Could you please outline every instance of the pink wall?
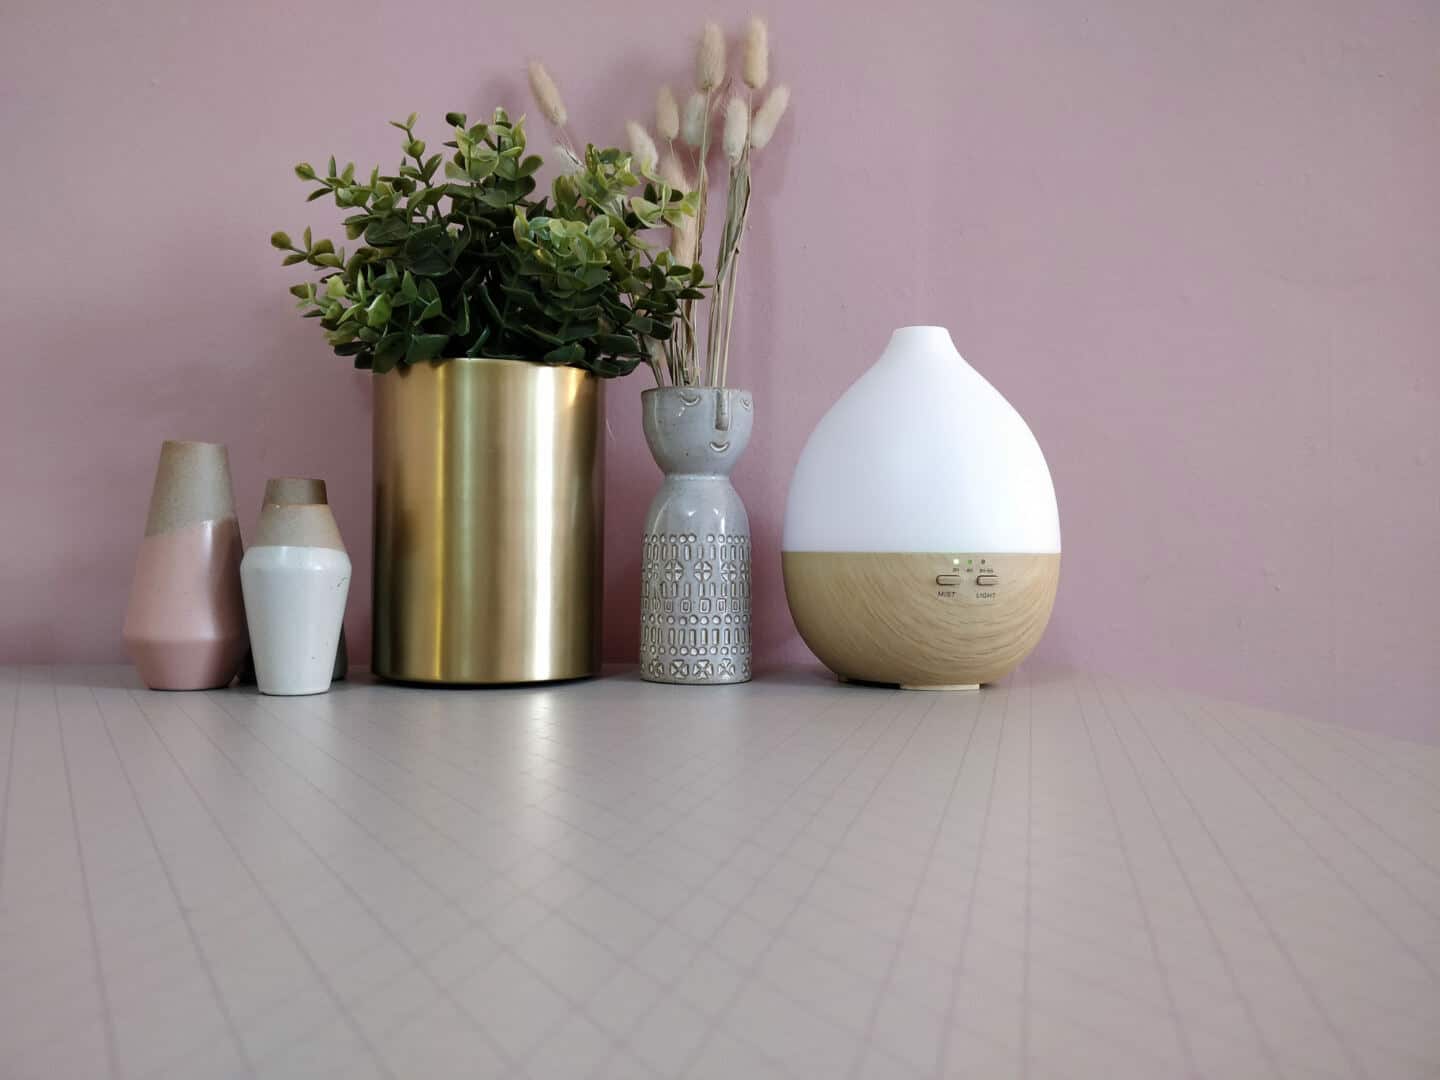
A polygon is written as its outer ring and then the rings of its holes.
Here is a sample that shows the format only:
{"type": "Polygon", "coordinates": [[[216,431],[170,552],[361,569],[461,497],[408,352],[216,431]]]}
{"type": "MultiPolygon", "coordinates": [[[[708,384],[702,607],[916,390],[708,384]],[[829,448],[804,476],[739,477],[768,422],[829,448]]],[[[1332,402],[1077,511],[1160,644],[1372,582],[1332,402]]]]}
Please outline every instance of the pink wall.
{"type": "MultiPolygon", "coordinates": [[[[751,510],[759,549],[757,642],[768,660],[805,658],[785,611],[776,551],[787,477],[809,428],[901,323],[938,322],[1029,419],[1053,465],[1065,534],[1065,582],[1042,656],[1392,731],[1440,737],[1440,124],[1440,7],[1426,1],[1163,4],[1116,0],[949,4],[897,0],[883,5],[775,3],[775,70],[796,88],[792,116],[761,164],[733,369],[759,402],[755,440],[735,479],[751,510]]],[[[119,659],[119,625],[159,440],[170,435],[228,442],[248,528],[266,474],[325,475],[364,582],[368,574],[369,386],[292,313],[268,232],[326,220],[288,170],[333,151],[366,164],[396,156],[386,119],[420,109],[432,133],[446,108],[527,107],[519,61],[540,50],[563,83],[579,130],[615,142],[627,115],[647,115],[655,80],[683,78],[702,6],[634,2],[477,5],[472,0],[334,5],[9,0],[0,16],[0,187],[8,207],[0,305],[5,375],[0,412],[0,661],[119,659]]],[[[639,376],[611,386],[608,653],[634,655],[639,523],[657,480],[638,429],[639,376]]],[[[349,616],[353,642],[365,641],[369,603],[361,588],[349,616]]]]}

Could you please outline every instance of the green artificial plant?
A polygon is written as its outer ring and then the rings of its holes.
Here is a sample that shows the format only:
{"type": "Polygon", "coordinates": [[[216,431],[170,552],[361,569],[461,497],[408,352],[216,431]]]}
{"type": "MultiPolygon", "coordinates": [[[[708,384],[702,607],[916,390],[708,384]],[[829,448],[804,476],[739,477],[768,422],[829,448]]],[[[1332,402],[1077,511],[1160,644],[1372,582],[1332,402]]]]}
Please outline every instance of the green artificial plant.
{"type": "Polygon", "coordinates": [[[353,163],[339,170],[332,156],[323,175],[308,163],[295,166],[300,179],[317,184],[308,199],[331,198],[350,214],[344,220],[346,236],[364,243],[350,254],[305,228],[301,244],[279,231],[270,238],[287,265],[304,263],[320,272],[318,279],[291,288],[307,318],[318,318],[335,353],[354,357],[355,366],[385,373],[398,365],[460,356],[520,359],[576,366],[606,377],[627,374],[650,355],[651,342],[668,342],[681,303],[702,297],[702,267],[681,265],[667,249],[653,250],[641,236],[647,228],[677,225],[696,213],[697,196],[666,185],[622,150],[587,147],[583,155],[566,155],[566,170],[554,179],[550,196],[533,199],[541,157],[527,153],[524,124],[497,108],[490,122],[470,125],[463,113],[446,114],[453,131],[449,154],[426,154],[426,143],[415,135],[416,114],[392,125],[402,130],[404,159],[393,176],[374,171],[358,180],[353,163]]]}

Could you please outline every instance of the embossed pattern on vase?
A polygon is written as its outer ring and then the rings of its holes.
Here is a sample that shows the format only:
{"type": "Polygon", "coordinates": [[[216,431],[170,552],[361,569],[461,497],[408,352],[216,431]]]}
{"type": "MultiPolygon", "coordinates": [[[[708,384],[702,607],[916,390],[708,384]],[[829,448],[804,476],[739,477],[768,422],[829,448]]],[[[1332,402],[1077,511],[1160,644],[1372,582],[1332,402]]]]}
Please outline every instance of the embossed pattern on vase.
{"type": "Polygon", "coordinates": [[[645,533],[642,567],[642,607],[641,650],[643,675],[649,680],[670,682],[731,682],[747,680],[751,674],[751,564],[750,537],[731,534],[645,533]]]}
{"type": "Polygon", "coordinates": [[[646,440],[666,476],[647,516],[642,559],[640,662],[642,677],[655,682],[701,684],[741,683],[751,678],[751,545],[747,512],[727,475],[748,442],[753,414],[753,402],[748,392],[707,388],[663,388],[642,394],[646,440]]]}

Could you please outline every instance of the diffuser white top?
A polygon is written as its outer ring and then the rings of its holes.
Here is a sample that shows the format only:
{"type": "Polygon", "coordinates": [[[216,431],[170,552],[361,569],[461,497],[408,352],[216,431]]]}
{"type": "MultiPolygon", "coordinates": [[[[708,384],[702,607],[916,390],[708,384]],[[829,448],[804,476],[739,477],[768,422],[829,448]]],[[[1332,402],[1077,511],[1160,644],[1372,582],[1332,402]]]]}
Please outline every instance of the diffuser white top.
{"type": "Polygon", "coordinates": [[[897,329],[877,363],[854,383],[822,419],[801,454],[789,492],[783,541],[785,551],[1060,553],[1060,536],[1056,500],[1048,467],[1036,439],[1016,410],[959,355],[945,327],[915,326],[897,329]]]}

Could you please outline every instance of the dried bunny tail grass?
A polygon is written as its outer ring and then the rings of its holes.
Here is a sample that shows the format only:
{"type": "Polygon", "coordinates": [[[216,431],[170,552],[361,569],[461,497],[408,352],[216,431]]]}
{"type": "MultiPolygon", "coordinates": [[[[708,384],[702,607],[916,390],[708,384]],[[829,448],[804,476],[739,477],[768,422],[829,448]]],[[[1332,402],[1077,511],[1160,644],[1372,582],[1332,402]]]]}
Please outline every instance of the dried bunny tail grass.
{"type": "Polygon", "coordinates": [[[697,92],[690,95],[686,103],[681,131],[684,142],[691,147],[699,148],[703,140],[708,104],[705,93],[697,92]]]}
{"type": "Polygon", "coordinates": [[[717,23],[712,21],[705,23],[696,53],[696,85],[699,90],[706,91],[712,90],[724,80],[725,60],[725,40],[722,32],[717,23]]]}
{"type": "Polygon", "coordinates": [[[730,98],[725,107],[723,146],[726,156],[732,165],[737,165],[743,155],[749,134],[749,110],[745,101],[738,96],[730,98]]]}
{"type": "Polygon", "coordinates": [[[584,171],[584,164],[574,151],[559,142],[553,146],[553,153],[561,160],[562,174],[571,174],[584,171]]]}
{"type": "Polygon", "coordinates": [[[673,259],[678,265],[693,266],[697,256],[699,233],[698,223],[694,217],[684,216],[679,224],[671,227],[671,241],[670,248],[673,259]]]}
{"type": "Polygon", "coordinates": [[[669,85],[662,85],[657,92],[656,115],[656,130],[660,137],[668,141],[674,140],[680,132],[680,117],[679,106],[674,94],[669,85]]]}
{"type": "Polygon", "coordinates": [[[759,16],[753,16],[748,23],[743,55],[742,74],[744,83],[752,89],[762,89],[768,80],[769,54],[768,28],[764,19],[759,16]]]}
{"type": "Polygon", "coordinates": [[[672,152],[666,155],[660,169],[659,176],[662,181],[672,189],[683,193],[691,190],[682,164],[676,154],[672,152]]]}
{"type": "Polygon", "coordinates": [[[531,60],[528,65],[528,73],[531,90],[537,104],[549,122],[557,127],[563,127],[567,121],[567,112],[558,88],[544,65],[539,60],[531,60]]]}
{"type": "Polygon", "coordinates": [[[753,149],[763,149],[771,139],[779,122],[787,109],[790,96],[789,86],[781,84],[775,88],[756,112],[750,130],[750,141],[753,149]]]}
{"type": "Polygon", "coordinates": [[[627,122],[626,129],[632,153],[642,173],[652,174],[659,160],[656,144],[644,126],[636,121],[632,120],[627,122]]]}

